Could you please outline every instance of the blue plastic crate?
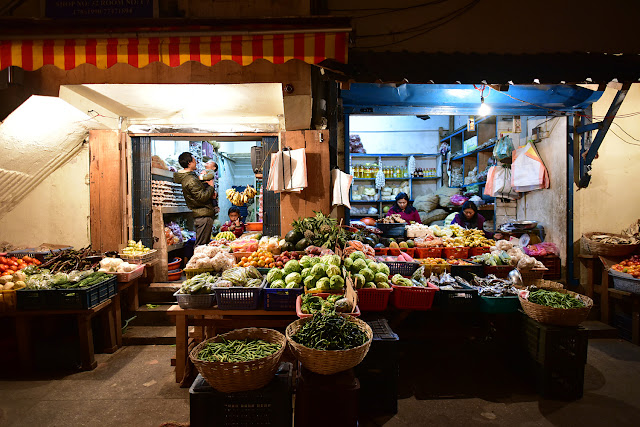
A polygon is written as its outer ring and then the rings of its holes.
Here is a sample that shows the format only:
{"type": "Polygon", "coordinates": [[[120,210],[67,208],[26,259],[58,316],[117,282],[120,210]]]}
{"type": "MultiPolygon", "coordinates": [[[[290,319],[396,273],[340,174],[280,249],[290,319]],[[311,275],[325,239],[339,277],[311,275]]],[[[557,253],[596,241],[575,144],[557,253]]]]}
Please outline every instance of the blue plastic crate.
{"type": "Polygon", "coordinates": [[[117,293],[117,278],[113,276],[101,282],[86,288],[37,290],[20,289],[17,293],[17,304],[19,310],[59,310],[90,309],[111,298],[117,293]]]}
{"type": "Polygon", "coordinates": [[[296,300],[298,296],[303,294],[304,290],[303,288],[298,288],[286,289],[265,287],[264,292],[264,309],[271,311],[295,311],[296,307],[296,300]]]}

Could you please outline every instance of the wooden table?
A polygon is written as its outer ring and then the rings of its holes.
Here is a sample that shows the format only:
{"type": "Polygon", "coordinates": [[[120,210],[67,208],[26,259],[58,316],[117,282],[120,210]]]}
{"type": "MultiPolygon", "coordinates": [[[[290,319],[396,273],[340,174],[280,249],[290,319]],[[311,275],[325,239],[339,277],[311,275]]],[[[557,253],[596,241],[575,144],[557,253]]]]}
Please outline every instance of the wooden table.
{"type": "Polygon", "coordinates": [[[97,315],[102,316],[102,320],[105,344],[104,352],[113,352],[117,349],[114,317],[115,307],[112,300],[108,300],[90,309],[64,310],[26,310],[4,313],[0,313],[0,316],[15,317],[16,334],[21,367],[25,369],[31,369],[33,365],[29,322],[33,317],[42,316],[75,316],[77,320],[80,349],[81,369],[86,370],[93,370],[97,365],[94,354],[93,335],[91,319],[97,315]]]}
{"type": "MultiPolygon", "coordinates": [[[[216,328],[223,328],[232,329],[250,327],[285,327],[297,318],[295,311],[238,310],[220,310],[215,308],[201,309],[183,309],[174,304],[167,312],[168,315],[175,316],[176,320],[176,382],[182,382],[188,358],[188,330],[189,326],[207,327],[208,336],[216,335],[216,328]]],[[[202,336],[207,335],[203,332],[202,336]]]]}
{"type": "Polygon", "coordinates": [[[127,296],[127,310],[134,313],[139,307],[138,277],[128,282],[118,282],[117,286],[118,288],[116,295],[112,297],[114,308],[116,343],[118,348],[122,347],[122,322],[121,293],[130,288],[130,291],[127,296]]]}

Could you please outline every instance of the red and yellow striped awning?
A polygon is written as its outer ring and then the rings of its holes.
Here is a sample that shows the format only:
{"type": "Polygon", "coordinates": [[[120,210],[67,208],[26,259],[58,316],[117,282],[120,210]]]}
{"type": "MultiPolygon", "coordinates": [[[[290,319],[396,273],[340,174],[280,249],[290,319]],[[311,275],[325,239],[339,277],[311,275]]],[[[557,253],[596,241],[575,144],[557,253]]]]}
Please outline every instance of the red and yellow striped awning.
{"type": "Polygon", "coordinates": [[[239,35],[196,37],[168,37],[85,39],[11,40],[0,41],[0,70],[16,65],[27,71],[37,70],[45,65],[53,65],[64,70],[70,70],[81,64],[91,64],[101,69],[106,69],[118,63],[126,63],[138,69],[154,62],[161,62],[172,67],[178,66],[190,61],[197,61],[209,67],[223,60],[231,60],[243,66],[261,58],[276,64],[280,64],[296,58],[311,64],[317,64],[326,59],[333,59],[343,63],[347,63],[347,32],[314,32],[312,33],[297,33],[258,35],[239,35]]]}

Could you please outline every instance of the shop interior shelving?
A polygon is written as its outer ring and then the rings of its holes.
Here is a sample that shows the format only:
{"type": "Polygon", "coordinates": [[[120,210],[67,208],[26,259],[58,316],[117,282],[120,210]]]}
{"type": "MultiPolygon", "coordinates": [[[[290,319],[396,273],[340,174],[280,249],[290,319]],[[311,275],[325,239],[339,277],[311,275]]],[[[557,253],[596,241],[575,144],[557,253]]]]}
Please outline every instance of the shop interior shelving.
{"type": "MultiPolygon", "coordinates": [[[[348,161],[346,169],[351,171],[351,166],[362,163],[373,163],[384,166],[407,166],[409,157],[413,156],[416,159],[417,167],[427,167],[425,166],[420,166],[421,162],[428,162],[431,158],[436,161],[431,160],[436,169],[436,176],[428,177],[417,177],[385,178],[385,182],[398,183],[405,181],[409,181],[409,197],[411,202],[420,192],[420,187],[427,185],[435,185],[436,187],[441,180],[441,170],[440,153],[428,154],[419,153],[409,154],[370,154],[352,153],[347,157],[348,161]]],[[[381,191],[377,190],[373,200],[353,200],[352,196],[350,191],[350,203],[358,205],[371,206],[377,208],[378,214],[370,215],[362,215],[349,213],[349,217],[380,217],[384,216],[383,209],[384,205],[390,205],[395,203],[395,199],[386,200],[382,198],[381,191]]],[[[375,188],[375,178],[354,178],[354,184],[370,182],[372,187],[375,188]]]]}

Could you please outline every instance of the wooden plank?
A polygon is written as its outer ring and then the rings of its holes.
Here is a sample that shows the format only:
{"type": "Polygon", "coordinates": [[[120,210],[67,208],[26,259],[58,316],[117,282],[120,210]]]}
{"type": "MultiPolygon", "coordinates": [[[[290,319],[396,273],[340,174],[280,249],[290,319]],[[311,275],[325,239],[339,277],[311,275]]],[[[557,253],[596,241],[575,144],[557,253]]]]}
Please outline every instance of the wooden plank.
{"type": "Polygon", "coordinates": [[[90,132],[89,144],[90,158],[89,180],[90,184],[90,236],[92,248],[99,251],[102,246],[100,227],[100,165],[99,146],[97,138],[92,137],[93,132],[90,132]]]}
{"type": "Polygon", "coordinates": [[[155,265],[153,280],[155,282],[165,282],[168,278],[168,260],[166,239],[164,233],[164,221],[162,208],[158,207],[152,207],[152,235],[156,238],[153,247],[159,251],[155,259],[159,262],[155,265]]]}

